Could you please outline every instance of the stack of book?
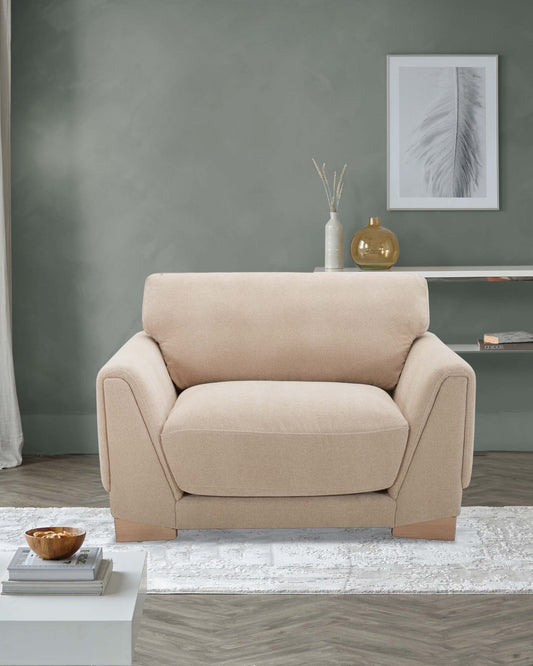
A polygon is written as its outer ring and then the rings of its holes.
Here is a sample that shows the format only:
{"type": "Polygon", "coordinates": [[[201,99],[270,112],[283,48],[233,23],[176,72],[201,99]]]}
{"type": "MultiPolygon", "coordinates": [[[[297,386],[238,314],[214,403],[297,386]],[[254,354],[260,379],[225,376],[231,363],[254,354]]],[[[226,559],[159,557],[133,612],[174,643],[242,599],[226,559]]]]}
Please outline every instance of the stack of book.
{"type": "Polygon", "coordinates": [[[102,548],[97,547],[80,549],[76,554],[66,560],[43,560],[28,548],[22,547],[17,550],[8,567],[8,580],[2,582],[2,593],[6,594],[99,595],[103,594],[111,576],[112,570],[112,560],[103,559],[102,548]]]}
{"type": "Polygon", "coordinates": [[[498,350],[496,351],[509,350],[533,350],[533,334],[523,331],[507,331],[509,332],[491,333],[484,334],[483,339],[478,340],[479,349],[485,351],[498,350]]]}

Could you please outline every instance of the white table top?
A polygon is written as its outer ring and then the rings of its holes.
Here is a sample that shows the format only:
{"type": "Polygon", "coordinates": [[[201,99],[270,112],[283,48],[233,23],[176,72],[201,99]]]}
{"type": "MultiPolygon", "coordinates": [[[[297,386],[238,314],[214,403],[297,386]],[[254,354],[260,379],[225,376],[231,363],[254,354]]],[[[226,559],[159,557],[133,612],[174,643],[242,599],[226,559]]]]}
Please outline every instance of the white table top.
{"type": "MultiPolygon", "coordinates": [[[[0,622],[32,622],[45,620],[46,622],[115,621],[131,622],[139,592],[146,592],[142,588],[143,574],[146,558],[145,550],[126,551],[103,555],[113,560],[113,573],[105,592],[102,596],[80,595],[0,595],[0,622]]],[[[1,580],[7,580],[7,566],[15,552],[0,553],[0,562],[1,580]]]]}

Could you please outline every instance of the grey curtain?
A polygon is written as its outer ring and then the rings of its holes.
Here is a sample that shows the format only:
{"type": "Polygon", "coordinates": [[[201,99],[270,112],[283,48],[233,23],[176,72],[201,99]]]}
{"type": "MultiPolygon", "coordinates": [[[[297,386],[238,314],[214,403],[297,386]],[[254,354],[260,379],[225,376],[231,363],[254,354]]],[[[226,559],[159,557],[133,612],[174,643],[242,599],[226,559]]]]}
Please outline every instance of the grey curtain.
{"type": "Polygon", "coordinates": [[[10,215],[11,211],[10,190],[10,105],[11,59],[10,55],[11,41],[11,0],[0,0],[0,157],[0,296],[0,469],[19,465],[22,459],[21,454],[23,438],[15,384],[12,348],[11,317],[11,268],[10,215]]]}

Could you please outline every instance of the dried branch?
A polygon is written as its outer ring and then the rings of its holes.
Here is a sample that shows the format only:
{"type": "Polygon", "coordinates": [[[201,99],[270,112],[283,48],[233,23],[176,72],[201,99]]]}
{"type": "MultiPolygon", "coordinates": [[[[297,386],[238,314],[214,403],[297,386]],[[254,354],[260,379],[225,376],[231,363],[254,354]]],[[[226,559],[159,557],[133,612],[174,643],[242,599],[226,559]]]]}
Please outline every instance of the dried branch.
{"type": "Polygon", "coordinates": [[[328,205],[331,210],[331,200],[329,191],[327,186],[327,182],[316,161],[315,158],[312,158],[313,163],[321,180],[323,184],[328,201],[328,205]]]}
{"type": "Polygon", "coordinates": [[[332,212],[336,212],[340,201],[344,185],[344,175],[347,167],[346,163],[341,171],[339,176],[337,176],[337,171],[334,170],[332,187],[330,186],[325,161],[322,165],[321,169],[314,157],[312,161],[321,180],[327,197],[329,209],[332,212]]]}
{"type": "Polygon", "coordinates": [[[339,189],[343,181],[344,176],[347,166],[347,164],[345,164],[341,172],[338,183],[337,184],[337,190],[339,189]]]}
{"type": "Polygon", "coordinates": [[[336,205],[338,206],[339,203],[341,198],[344,187],[344,183],[342,183],[340,187],[338,192],[337,197],[336,205]]]}
{"type": "Polygon", "coordinates": [[[328,193],[328,200],[330,203],[330,210],[334,210],[333,205],[334,207],[334,197],[332,194],[330,186],[326,168],[326,163],[324,162],[322,166],[323,175],[324,177],[324,181],[326,185],[328,193]]]}

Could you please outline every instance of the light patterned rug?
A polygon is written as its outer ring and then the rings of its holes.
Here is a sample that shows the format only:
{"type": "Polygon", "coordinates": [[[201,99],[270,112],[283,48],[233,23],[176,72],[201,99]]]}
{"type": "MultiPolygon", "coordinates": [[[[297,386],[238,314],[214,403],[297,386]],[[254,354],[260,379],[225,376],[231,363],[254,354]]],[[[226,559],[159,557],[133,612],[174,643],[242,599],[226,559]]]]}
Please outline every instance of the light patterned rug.
{"type": "Polygon", "coordinates": [[[176,541],[135,544],[118,544],[114,542],[113,522],[108,509],[78,508],[0,508],[0,551],[10,551],[24,544],[23,532],[32,527],[52,525],[83,526],[87,531],[86,545],[102,545],[107,553],[142,547],[148,554],[148,591],[154,593],[321,593],[344,594],[375,593],[533,593],[533,507],[466,507],[458,519],[456,542],[425,541],[393,538],[388,529],[200,530],[181,530],[176,541]]]}

